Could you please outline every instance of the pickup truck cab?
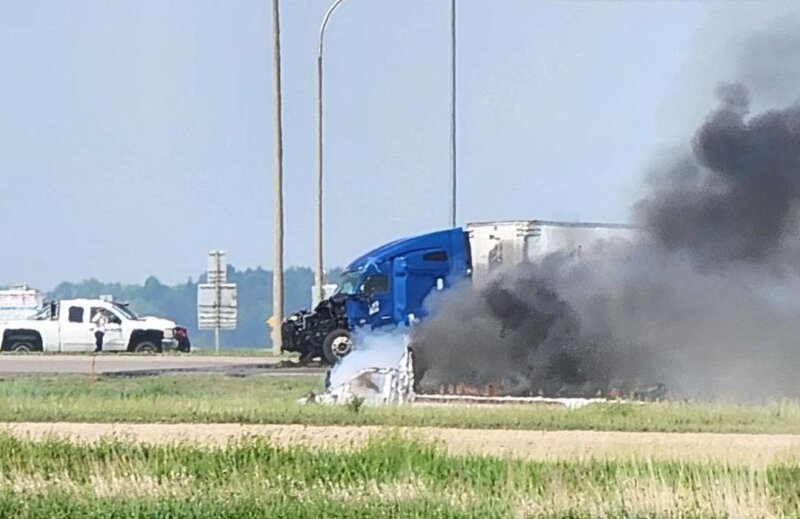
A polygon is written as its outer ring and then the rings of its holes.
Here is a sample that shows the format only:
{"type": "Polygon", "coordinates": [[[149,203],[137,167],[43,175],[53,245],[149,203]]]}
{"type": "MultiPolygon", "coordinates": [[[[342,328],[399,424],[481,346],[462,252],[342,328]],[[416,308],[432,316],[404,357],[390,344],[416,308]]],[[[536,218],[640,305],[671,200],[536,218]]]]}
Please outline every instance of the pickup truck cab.
{"type": "Polygon", "coordinates": [[[170,349],[189,352],[190,344],[186,328],[178,327],[173,321],[152,317],[139,317],[125,305],[117,302],[97,299],[76,299],[48,303],[33,317],[26,319],[0,322],[1,351],[29,352],[33,351],[56,352],[90,352],[95,350],[95,326],[91,320],[101,310],[107,318],[103,347],[103,351],[147,353],[155,353],[170,349]]]}

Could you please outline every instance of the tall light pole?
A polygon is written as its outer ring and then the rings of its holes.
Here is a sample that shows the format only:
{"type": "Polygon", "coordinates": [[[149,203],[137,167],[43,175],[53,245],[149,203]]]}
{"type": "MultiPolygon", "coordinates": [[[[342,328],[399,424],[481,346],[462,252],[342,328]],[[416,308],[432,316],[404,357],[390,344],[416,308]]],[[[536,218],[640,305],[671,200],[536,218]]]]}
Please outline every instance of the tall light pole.
{"type": "Polygon", "coordinates": [[[284,237],[283,220],[283,192],[282,188],[283,178],[282,118],[281,77],[280,29],[279,16],[279,0],[272,0],[273,34],[272,44],[273,56],[273,107],[274,141],[273,165],[274,231],[273,295],[273,324],[271,333],[273,350],[274,354],[280,354],[282,342],[281,333],[281,324],[283,320],[283,241],[284,237]]]}
{"type": "MultiPolygon", "coordinates": [[[[323,63],[324,35],[329,19],[333,13],[345,0],[335,0],[324,14],[319,32],[317,56],[317,168],[316,191],[316,242],[315,297],[316,301],[322,301],[324,280],[323,251],[323,107],[323,63]]],[[[451,0],[450,24],[451,32],[451,109],[450,132],[450,222],[452,227],[456,226],[457,185],[456,168],[457,163],[456,134],[456,0],[451,0]]]]}
{"type": "Polygon", "coordinates": [[[457,163],[456,132],[456,0],[451,0],[450,20],[451,40],[451,105],[450,134],[450,223],[450,227],[456,227],[457,215],[457,173],[456,169],[457,163]]]}
{"type": "Polygon", "coordinates": [[[317,167],[316,190],[316,254],[315,277],[315,303],[322,300],[323,296],[324,271],[323,260],[323,54],[325,29],[332,14],[344,0],[335,0],[324,14],[319,32],[317,55],[317,167]]]}

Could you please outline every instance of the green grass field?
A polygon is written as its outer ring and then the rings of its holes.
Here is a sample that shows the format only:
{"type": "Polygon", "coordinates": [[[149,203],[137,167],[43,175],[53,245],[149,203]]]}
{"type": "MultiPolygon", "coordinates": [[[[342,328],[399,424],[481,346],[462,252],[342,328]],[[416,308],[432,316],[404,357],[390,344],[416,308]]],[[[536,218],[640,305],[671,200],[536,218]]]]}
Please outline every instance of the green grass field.
{"type": "Polygon", "coordinates": [[[450,407],[430,406],[358,409],[296,404],[296,400],[310,390],[320,390],[321,376],[267,377],[263,376],[229,377],[218,375],[172,375],[156,377],[124,378],[99,377],[93,384],[83,375],[56,376],[15,376],[0,379],[0,421],[151,422],[213,422],[330,425],[434,426],[449,427],[560,430],[595,430],[701,432],[800,433],[800,402],[788,401],[753,406],[692,403],[615,404],[570,410],[520,405],[481,407],[454,406],[450,407]]]}
{"type": "Polygon", "coordinates": [[[533,517],[540,518],[625,517],[792,517],[800,513],[800,466],[791,464],[750,467],[643,460],[636,462],[593,461],[527,462],[483,456],[449,456],[436,445],[390,436],[377,437],[361,449],[344,452],[295,447],[274,447],[264,440],[250,439],[220,448],[197,447],[190,445],[145,446],[110,440],[87,445],[77,445],[62,441],[31,442],[0,434],[0,509],[4,517],[314,517],[533,517]]]}
{"type": "MultiPolygon", "coordinates": [[[[0,432],[0,517],[195,518],[325,517],[458,518],[476,517],[585,518],[759,518],[800,516],[800,466],[794,457],[779,463],[689,462],[657,457],[657,452],[638,458],[591,458],[530,461],[489,456],[448,454],[443,446],[389,431],[360,446],[335,450],[312,444],[282,446],[270,442],[269,436],[248,437],[221,447],[208,443],[146,444],[116,438],[80,444],[53,438],[35,441],[0,432]]],[[[695,403],[621,404],[572,411],[528,406],[355,408],[298,405],[294,401],[307,391],[321,389],[321,376],[268,377],[264,376],[178,375],[133,378],[100,377],[92,384],[86,375],[36,376],[0,378],[0,421],[173,422],[226,422],[283,424],[425,426],[528,429],[595,429],[641,431],[800,432],[800,403],[787,401],[757,406],[716,405],[695,403]]]]}

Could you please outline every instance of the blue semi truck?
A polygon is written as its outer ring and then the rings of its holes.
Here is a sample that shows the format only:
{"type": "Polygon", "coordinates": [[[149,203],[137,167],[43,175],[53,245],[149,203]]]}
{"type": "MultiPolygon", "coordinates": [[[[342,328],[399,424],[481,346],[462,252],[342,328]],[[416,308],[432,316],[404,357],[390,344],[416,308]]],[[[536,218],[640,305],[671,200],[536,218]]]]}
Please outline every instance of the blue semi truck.
{"type": "Polygon", "coordinates": [[[615,224],[577,223],[531,220],[471,223],[464,227],[435,232],[393,241],[364,254],[346,267],[334,295],[318,303],[313,310],[301,310],[288,317],[282,324],[282,351],[299,353],[302,363],[317,357],[333,364],[352,350],[351,333],[362,326],[371,329],[412,325],[425,319],[427,312],[425,301],[435,291],[442,291],[465,279],[482,282],[490,278],[492,271],[503,265],[512,265],[540,259],[551,252],[566,251],[580,255],[582,250],[597,239],[619,236],[629,237],[632,227],[615,224]]]}

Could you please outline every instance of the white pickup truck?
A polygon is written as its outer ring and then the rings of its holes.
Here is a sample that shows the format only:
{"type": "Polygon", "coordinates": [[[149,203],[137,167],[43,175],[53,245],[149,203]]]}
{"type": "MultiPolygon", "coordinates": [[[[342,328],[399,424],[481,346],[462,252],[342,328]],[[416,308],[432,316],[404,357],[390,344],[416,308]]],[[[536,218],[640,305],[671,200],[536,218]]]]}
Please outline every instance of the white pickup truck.
{"type": "Polygon", "coordinates": [[[91,320],[99,311],[104,312],[107,320],[103,346],[103,351],[147,353],[155,353],[170,349],[189,352],[190,344],[186,329],[177,326],[175,322],[155,317],[139,317],[123,304],[117,302],[95,299],[76,299],[48,303],[33,317],[26,319],[0,322],[1,351],[24,352],[38,351],[51,352],[90,352],[95,350],[95,327],[91,320]]]}

